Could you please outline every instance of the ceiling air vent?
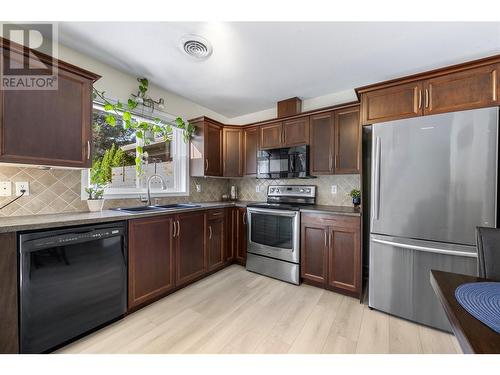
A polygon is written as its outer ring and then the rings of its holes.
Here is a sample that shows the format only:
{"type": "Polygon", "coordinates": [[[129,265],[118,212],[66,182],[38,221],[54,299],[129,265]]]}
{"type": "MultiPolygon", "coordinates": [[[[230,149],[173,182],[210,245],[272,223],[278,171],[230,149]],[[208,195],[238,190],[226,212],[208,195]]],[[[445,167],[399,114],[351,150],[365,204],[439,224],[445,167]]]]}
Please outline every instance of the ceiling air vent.
{"type": "Polygon", "coordinates": [[[188,55],[198,60],[205,60],[210,56],[212,52],[212,48],[209,42],[205,39],[197,35],[185,35],[181,40],[181,46],[184,52],[188,55]]]}

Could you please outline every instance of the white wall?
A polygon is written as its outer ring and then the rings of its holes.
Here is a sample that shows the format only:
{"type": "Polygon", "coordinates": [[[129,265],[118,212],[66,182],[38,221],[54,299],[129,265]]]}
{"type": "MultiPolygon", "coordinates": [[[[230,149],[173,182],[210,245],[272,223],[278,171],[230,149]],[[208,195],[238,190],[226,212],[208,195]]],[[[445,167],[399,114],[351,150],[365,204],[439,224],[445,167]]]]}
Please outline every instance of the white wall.
{"type": "MultiPolygon", "coordinates": [[[[338,104],[341,104],[357,100],[354,90],[346,90],[341,92],[329,94],[322,96],[307,99],[303,99],[302,104],[302,111],[307,111],[321,108],[338,104]]],[[[277,117],[277,108],[275,107],[260,111],[236,117],[229,119],[227,123],[235,125],[241,125],[271,119],[277,117]]]]}
{"type": "MultiPolygon", "coordinates": [[[[59,59],[101,75],[101,77],[95,84],[96,89],[100,91],[105,91],[108,97],[125,101],[129,98],[130,94],[137,92],[138,86],[137,77],[121,71],[90,57],[84,55],[70,48],[60,44],[58,48],[59,59]]],[[[173,93],[167,91],[156,86],[150,81],[149,94],[155,99],[161,97],[165,99],[165,112],[176,116],[180,116],[186,119],[192,119],[204,115],[226,124],[241,125],[276,118],[277,114],[276,106],[260,111],[232,118],[228,118],[216,112],[173,93]]],[[[302,110],[307,111],[357,100],[354,90],[345,90],[345,91],[334,93],[312,98],[304,98],[302,104],[302,110]]]]}
{"type": "MultiPolygon", "coordinates": [[[[90,71],[102,76],[95,84],[95,88],[100,91],[105,91],[107,97],[120,100],[126,102],[132,93],[136,93],[138,89],[137,77],[118,70],[108,65],[80,53],[63,45],[59,44],[58,58],[62,60],[90,71]]],[[[155,99],[162,97],[165,101],[165,112],[176,116],[180,116],[185,119],[190,119],[205,115],[223,123],[228,123],[227,118],[209,109],[180,96],[159,88],[150,81],[149,95],[155,99]]]]}

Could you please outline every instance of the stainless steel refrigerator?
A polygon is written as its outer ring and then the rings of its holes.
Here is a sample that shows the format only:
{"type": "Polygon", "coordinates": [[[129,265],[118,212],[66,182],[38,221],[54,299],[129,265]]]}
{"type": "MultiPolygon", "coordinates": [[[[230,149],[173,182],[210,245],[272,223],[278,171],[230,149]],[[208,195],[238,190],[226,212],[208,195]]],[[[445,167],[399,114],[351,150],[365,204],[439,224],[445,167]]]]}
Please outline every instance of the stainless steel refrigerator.
{"type": "Polygon", "coordinates": [[[475,226],[495,227],[497,216],[497,173],[498,107],[426,116],[372,125],[371,144],[371,172],[369,264],[369,306],[404,318],[451,332],[450,326],[429,282],[431,269],[475,275],[477,254],[475,243],[475,226]]]}

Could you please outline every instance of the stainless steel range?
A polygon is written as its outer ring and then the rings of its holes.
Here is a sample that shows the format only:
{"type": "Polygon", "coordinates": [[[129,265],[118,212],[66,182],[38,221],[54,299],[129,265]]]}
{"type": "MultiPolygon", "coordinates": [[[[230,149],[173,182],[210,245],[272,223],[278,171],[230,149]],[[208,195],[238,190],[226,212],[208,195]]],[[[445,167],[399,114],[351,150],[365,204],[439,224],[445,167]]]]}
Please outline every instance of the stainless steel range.
{"type": "Polygon", "coordinates": [[[296,284],[300,284],[300,207],[315,205],[316,198],[316,187],[309,185],[305,186],[291,185],[269,185],[267,195],[267,203],[261,203],[248,205],[248,243],[246,267],[248,270],[288,282],[296,284]]]}

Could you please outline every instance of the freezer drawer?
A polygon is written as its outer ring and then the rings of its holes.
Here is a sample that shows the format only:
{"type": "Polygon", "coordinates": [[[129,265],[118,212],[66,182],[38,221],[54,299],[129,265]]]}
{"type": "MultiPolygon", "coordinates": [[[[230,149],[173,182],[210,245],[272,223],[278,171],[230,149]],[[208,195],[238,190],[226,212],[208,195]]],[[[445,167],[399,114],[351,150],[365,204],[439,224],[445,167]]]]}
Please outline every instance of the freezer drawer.
{"type": "Polygon", "coordinates": [[[446,244],[427,241],[420,241],[380,235],[372,235],[370,239],[369,306],[376,309],[413,321],[447,331],[451,332],[451,328],[443,310],[430,284],[430,270],[432,269],[471,275],[476,275],[476,265],[477,261],[475,248],[469,246],[446,244]]]}

